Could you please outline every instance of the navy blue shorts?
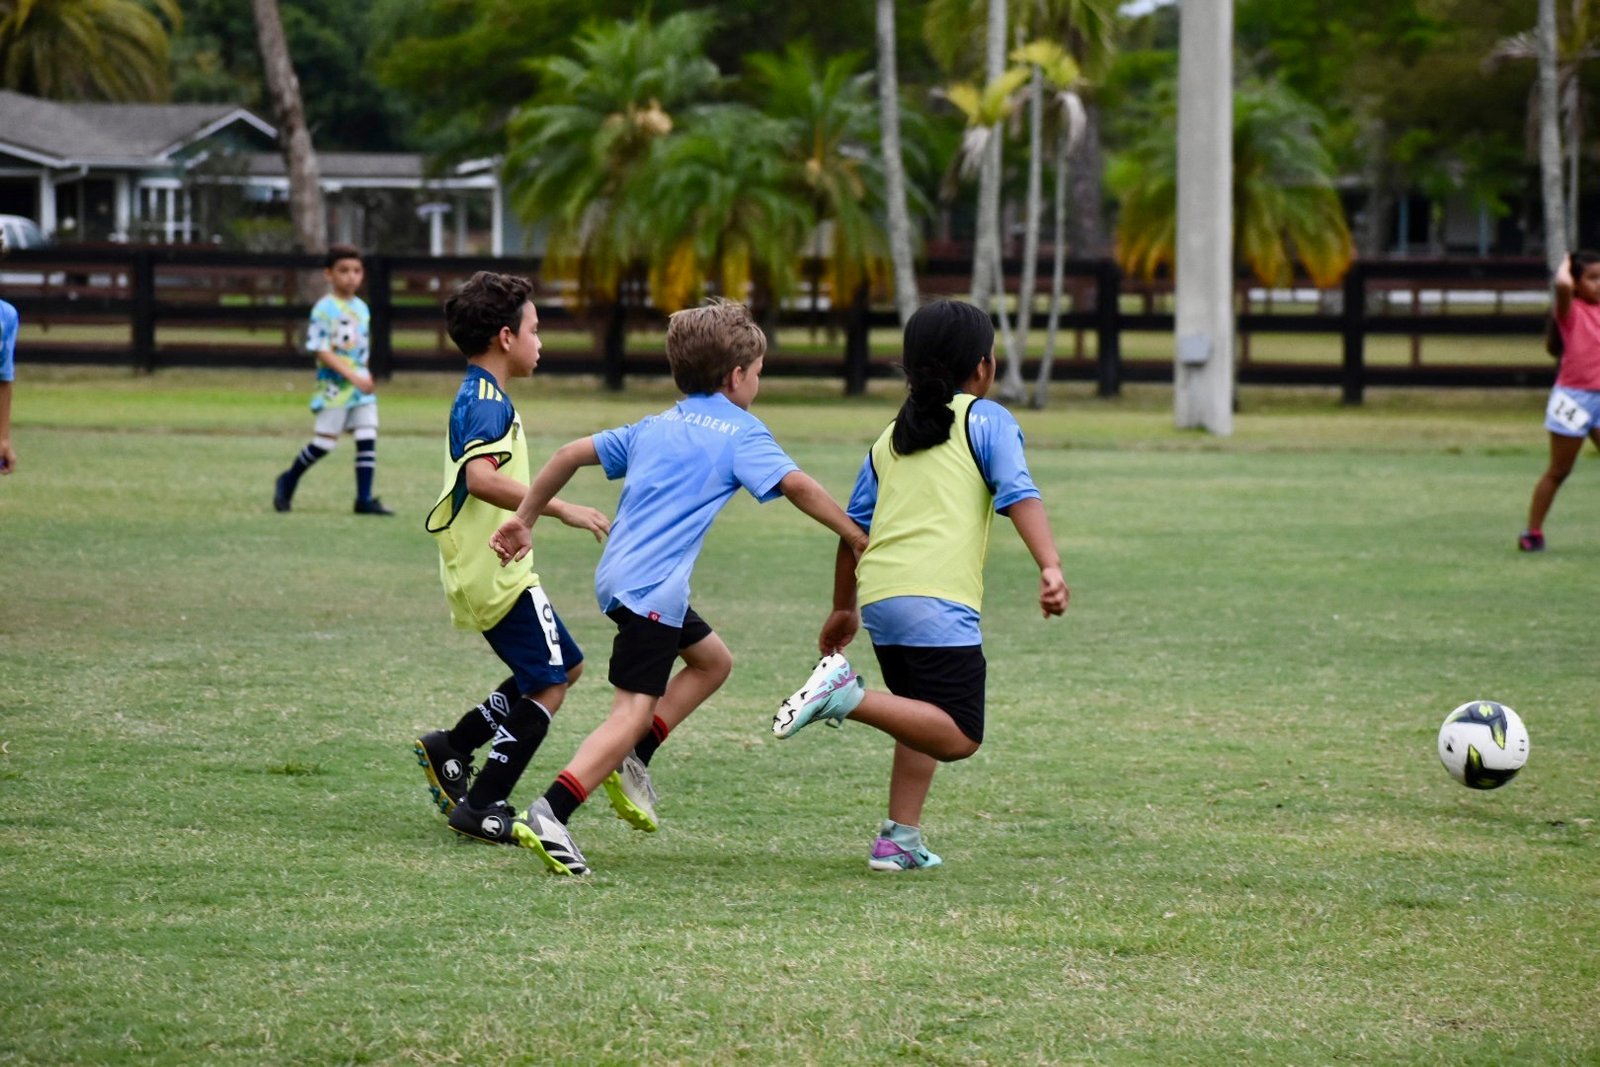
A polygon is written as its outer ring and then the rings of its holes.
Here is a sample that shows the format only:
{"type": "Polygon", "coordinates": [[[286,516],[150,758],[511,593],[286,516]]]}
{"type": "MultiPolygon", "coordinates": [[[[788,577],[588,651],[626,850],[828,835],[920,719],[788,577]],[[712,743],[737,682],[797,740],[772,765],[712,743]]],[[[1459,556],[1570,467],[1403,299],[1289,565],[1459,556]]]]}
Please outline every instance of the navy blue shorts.
{"type": "Polygon", "coordinates": [[[541,588],[535,586],[525,591],[502,620],[484,633],[485,639],[510,670],[522,695],[532,695],[552,686],[567,684],[569,672],[584,660],[582,651],[574,641],[541,588]]]}

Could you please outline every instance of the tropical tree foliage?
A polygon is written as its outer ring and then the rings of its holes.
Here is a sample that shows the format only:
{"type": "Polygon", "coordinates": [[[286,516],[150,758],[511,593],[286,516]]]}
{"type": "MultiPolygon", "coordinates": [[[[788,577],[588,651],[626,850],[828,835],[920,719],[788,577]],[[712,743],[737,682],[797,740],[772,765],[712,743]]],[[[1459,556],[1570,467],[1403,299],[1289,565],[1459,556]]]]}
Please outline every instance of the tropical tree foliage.
{"type": "Polygon", "coordinates": [[[710,100],[722,78],[702,50],[712,20],[701,14],[683,13],[654,23],[645,18],[632,23],[592,24],[576,38],[577,57],[551,56],[535,63],[544,85],[532,104],[516,112],[509,125],[506,176],[513,206],[524,219],[549,226],[548,266],[578,278],[581,297],[615,298],[625,274],[639,266],[652,244],[650,224],[657,205],[650,194],[661,144],[688,112],[710,100]]]}
{"type": "Polygon", "coordinates": [[[883,216],[883,164],[876,150],[880,132],[872,74],[860,72],[864,57],[854,52],[821,61],[807,42],[797,42],[780,54],[757,54],[746,59],[752,91],[760,110],[777,121],[785,132],[784,157],[791,166],[797,193],[809,203],[813,224],[823,236],[824,246],[815,249],[826,257],[824,280],[840,302],[886,278],[892,268],[883,216]]]}
{"type": "MultiPolygon", "coordinates": [[[[1327,287],[1338,283],[1354,254],[1350,233],[1332,183],[1331,159],[1318,138],[1320,120],[1316,110],[1282,86],[1261,82],[1236,90],[1234,116],[1234,254],[1263,284],[1282,285],[1292,281],[1294,262],[1301,263],[1316,285],[1327,287]]],[[[1118,228],[1118,258],[1126,272],[1148,277],[1174,266],[1176,257],[1176,102],[1169,87],[1152,111],[1146,135],[1115,163],[1111,182],[1121,195],[1122,210],[1118,228]]]]}
{"type": "Polygon", "coordinates": [[[0,87],[52,99],[131,102],[167,100],[169,93],[168,60],[171,32],[182,24],[178,0],[0,0],[0,87]]]}

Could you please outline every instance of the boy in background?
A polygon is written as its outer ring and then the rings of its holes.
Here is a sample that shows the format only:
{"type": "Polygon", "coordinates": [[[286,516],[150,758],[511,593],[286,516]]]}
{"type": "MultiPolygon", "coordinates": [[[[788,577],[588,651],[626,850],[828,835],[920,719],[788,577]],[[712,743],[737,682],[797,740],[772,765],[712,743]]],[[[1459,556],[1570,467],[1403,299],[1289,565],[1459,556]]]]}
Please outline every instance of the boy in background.
{"type": "MultiPolygon", "coordinates": [[[[582,654],[550,603],[527,555],[515,566],[502,567],[488,543],[491,535],[523,497],[528,479],[527,450],[521,420],[506,391],[510,378],[531,376],[540,357],[537,310],[531,302],[532,283],[524,278],[479,271],[445,305],[447,332],[470,364],[450,410],[442,494],[425,521],[439,548],[441,579],[456,627],[480,632],[512,674],[452,728],[425,733],[413,743],[437,805],[457,833],[492,843],[515,844],[516,817],[507,799],[582,669],[582,654]],[[484,770],[472,776],[472,752],[489,744],[484,770]]],[[[541,511],[603,540],[611,525],[602,511],[551,499],[541,511]]]]}
{"type": "Polygon", "coordinates": [[[743,304],[717,302],[670,316],[665,349],[675,382],[685,395],[674,407],[634,424],[608,430],[564,444],[543,467],[514,514],[495,532],[491,543],[506,566],[525,559],[531,547],[531,524],[580,467],[599,464],[610,479],[625,478],[612,531],[594,576],[598,605],[617,626],[608,675],[615,690],[610,716],[588,736],[543,796],[527,809],[519,842],[535,850],[553,873],[582,876],[590,868],[565,825],[595,787],[604,782],[620,812],[616,789],[630,786],[670,731],[722,685],[733,667],[730,650],[690,605],[689,579],[703,541],[717,513],[741,487],[762,503],[782,496],[858,550],[865,548],[866,536],[815,480],[801,471],[749,409],[758,392],[766,339],[743,304]],[[686,665],[674,675],[673,662],[681,656],[686,665]]]}
{"type": "Polygon", "coordinates": [[[357,514],[394,515],[373,493],[378,417],[374,383],[368,368],[370,313],[367,305],[357,294],[365,275],[359,251],[350,245],[334,244],[327,251],[324,274],[330,289],[312,308],[306,344],[318,361],[316,388],[309,405],[315,416],[313,439],[300,451],[289,468],[276,478],[273,505],[276,512],[289,512],[298,482],[305,471],[335,448],[341,433],[349,431],[355,439],[356,492],[354,510],[357,514]]]}

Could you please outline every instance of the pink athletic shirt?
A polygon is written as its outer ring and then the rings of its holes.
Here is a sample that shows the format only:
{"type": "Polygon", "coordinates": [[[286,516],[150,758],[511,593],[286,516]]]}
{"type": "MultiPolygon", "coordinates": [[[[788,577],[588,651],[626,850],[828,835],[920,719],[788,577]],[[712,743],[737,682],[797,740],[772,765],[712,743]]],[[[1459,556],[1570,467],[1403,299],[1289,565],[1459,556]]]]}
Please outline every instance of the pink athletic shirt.
{"type": "Polygon", "coordinates": [[[1564,387],[1589,391],[1600,391],[1600,304],[1593,304],[1574,297],[1566,320],[1557,320],[1564,349],[1556,384],[1564,387]]]}

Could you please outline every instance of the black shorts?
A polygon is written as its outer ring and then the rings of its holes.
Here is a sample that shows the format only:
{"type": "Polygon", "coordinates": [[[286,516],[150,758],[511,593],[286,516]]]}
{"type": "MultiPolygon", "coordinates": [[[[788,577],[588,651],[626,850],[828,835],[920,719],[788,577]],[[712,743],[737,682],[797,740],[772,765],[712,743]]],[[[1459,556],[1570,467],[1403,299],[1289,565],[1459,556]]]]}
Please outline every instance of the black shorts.
{"type": "Polygon", "coordinates": [[[885,686],[895,695],[931,703],[949,714],[963,734],[977,744],[983,742],[986,666],[982,645],[947,647],[873,645],[885,686]]]}
{"type": "Polygon", "coordinates": [[[676,627],[637,614],[620,606],[607,614],[619,628],[614,640],[608,680],[615,688],[659,697],[664,694],[678,652],[712,635],[712,629],[691,607],[686,610],[682,626],[676,627]]]}

